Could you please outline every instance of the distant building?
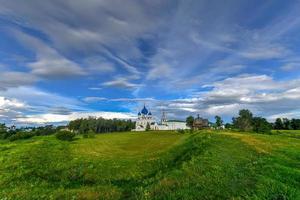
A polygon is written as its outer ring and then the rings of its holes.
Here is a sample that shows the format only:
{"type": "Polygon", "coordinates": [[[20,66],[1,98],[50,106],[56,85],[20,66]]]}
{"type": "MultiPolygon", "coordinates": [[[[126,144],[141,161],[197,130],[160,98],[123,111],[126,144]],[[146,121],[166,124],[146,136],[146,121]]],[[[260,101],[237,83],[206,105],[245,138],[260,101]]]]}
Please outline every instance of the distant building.
{"type": "Polygon", "coordinates": [[[11,126],[6,130],[11,131],[16,131],[16,127],[17,126],[13,125],[11,126]]]}
{"type": "Polygon", "coordinates": [[[138,113],[138,117],[136,121],[136,128],[131,131],[145,131],[147,127],[148,123],[149,124],[150,130],[175,130],[184,129],[188,129],[190,128],[186,126],[186,122],[177,120],[167,120],[166,114],[164,111],[161,118],[160,123],[158,123],[156,122],[154,117],[151,112],[147,109],[145,105],[144,105],[143,109],[138,113]]]}
{"type": "Polygon", "coordinates": [[[193,128],[197,130],[207,128],[209,128],[209,123],[208,119],[201,118],[198,113],[197,118],[195,118],[193,124],[193,128]]]}
{"type": "Polygon", "coordinates": [[[143,108],[138,114],[138,117],[136,121],[136,129],[135,127],[134,131],[145,131],[148,124],[150,127],[150,129],[154,129],[154,128],[156,124],[151,112],[145,107],[145,104],[143,108]]]}

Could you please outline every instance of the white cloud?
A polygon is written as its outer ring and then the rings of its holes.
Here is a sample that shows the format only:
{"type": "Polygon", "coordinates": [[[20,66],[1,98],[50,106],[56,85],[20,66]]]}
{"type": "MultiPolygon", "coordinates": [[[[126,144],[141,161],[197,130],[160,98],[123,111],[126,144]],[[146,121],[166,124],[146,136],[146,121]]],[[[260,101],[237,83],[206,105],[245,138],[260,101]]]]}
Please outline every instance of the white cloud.
{"type": "Polygon", "coordinates": [[[84,65],[88,68],[86,69],[92,73],[108,73],[115,72],[116,70],[116,68],[114,64],[110,62],[106,59],[102,57],[92,57],[85,59],[84,64],[84,65]]]}
{"type": "Polygon", "coordinates": [[[23,114],[30,112],[33,113],[42,113],[49,112],[52,108],[56,108],[59,107],[68,109],[73,111],[74,110],[82,110],[84,109],[82,103],[78,100],[73,98],[61,96],[61,95],[44,91],[37,88],[31,87],[20,87],[18,88],[10,88],[4,91],[0,91],[0,96],[4,96],[6,98],[11,99],[15,99],[20,102],[22,102],[27,105],[25,111],[24,109],[23,114]]]}
{"type": "Polygon", "coordinates": [[[157,101],[153,98],[112,98],[112,99],[101,97],[86,97],[82,100],[88,103],[96,102],[101,101],[105,101],[122,102],[142,102],[157,101]]]}
{"type": "Polygon", "coordinates": [[[248,49],[239,53],[242,56],[246,58],[253,59],[270,59],[283,58],[288,55],[289,51],[287,49],[280,45],[274,46],[276,45],[268,44],[263,44],[259,45],[253,45],[248,49]]]}
{"type": "Polygon", "coordinates": [[[207,86],[213,88],[207,91],[195,92],[190,98],[186,98],[169,100],[163,100],[151,102],[151,106],[155,114],[159,114],[162,108],[176,118],[183,118],[191,114],[199,114],[205,117],[212,117],[216,115],[220,115],[224,117],[230,118],[237,115],[240,109],[249,109],[256,114],[270,119],[274,116],[280,116],[280,114],[289,113],[294,113],[292,115],[296,116],[300,115],[297,110],[300,110],[300,106],[298,102],[300,101],[300,79],[285,81],[274,80],[271,76],[263,75],[244,74],[244,75],[237,76],[225,79],[221,81],[217,81],[212,84],[207,86]]]}
{"type": "Polygon", "coordinates": [[[100,97],[86,97],[82,100],[88,103],[90,103],[100,101],[106,101],[107,99],[108,98],[100,97]]]}
{"type": "Polygon", "coordinates": [[[15,72],[9,71],[5,71],[0,73],[0,90],[5,90],[9,88],[18,87],[20,86],[31,85],[37,81],[38,79],[37,77],[31,74],[23,72],[15,72]]]}
{"type": "Polygon", "coordinates": [[[138,84],[132,83],[127,80],[127,78],[116,78],[115,80],[109,81],[103,83],[102,86],[118,88],[124,89],[128,89],[130,90],[135,89],[141,86],[142,85],[138,84]]]}
{"type": "Polygon", "coordinates": [[[113,118],[122,119],[133,119],[137,117],[134,114],[130,113],[112,112],[74,112],[68,115],[52,114],[46,114],[28,115],[22,116],[24,117],[15,118],[15,121],[18,123],[38,124],[57,123],[65,123],[79,118],[98,117],[96,118],[101,117],[107,119],[115,119],[113,118]]]}
{"type": "Polygon", "coordinates": [[[7,109],[11,108],[16,109],[22,109],[26,108],[26,104],[23,102],[19,101],[16,99],[10,99],[3,97],[0,96],[0,109],[7,109]]]}
{"type": "Polygon", "coordinates": [[[104,88],[98,87],[90,87],[87,89],[92,90],[102,90],[104,88]]]}
{"type": "Polygon", "coordinates": [[[147,79],[151,80],[155,80],[160,79],[167,78],[171,76],[172,76],[173,71],[171,67],[167,64],[159,64],[155,66],[149,71],[149,72],[147,76],[147,79]]]}
{"type": "Polygon", "coordinates": [[[300,68],[300,62],[291,62],[289,63],[288,63],[282,66],[281,69],[285,71],[290,71],[299,70],[300,68]]]}
{"type": "Polygon", "coordinates": [[[13,31],[18,39],[31,48],[35,53],[36,57],[34,62],[27,63],[27,66],[31,69],[31,73],[38,76],[48,78],[54,78],[54,79],[67,77],[74,76],[86,75],[86,72],[76,63],[66,58],[60,54],[54,49],[50,47],[40,40],[19,31],[13,31]]]}

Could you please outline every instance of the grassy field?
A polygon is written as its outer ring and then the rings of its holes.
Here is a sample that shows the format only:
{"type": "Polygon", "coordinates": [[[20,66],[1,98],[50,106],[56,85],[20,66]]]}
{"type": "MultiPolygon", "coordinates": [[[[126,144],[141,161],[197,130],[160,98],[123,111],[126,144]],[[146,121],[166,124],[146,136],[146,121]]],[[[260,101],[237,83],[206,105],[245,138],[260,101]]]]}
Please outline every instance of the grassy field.
{"type": "Polygon", "coordinates": [[[271,199],[300,199],[300,142],[299,138],[300,132],[277,132],[272,135],[245,134],[221,131],[216,132],[204,131],[192,134],[184,134],[165,131],[161,132],[129,133],[102,134],[90,139],[77,138],[71,142],[58,141],[54,136],[41,136],[26,140],[12,142],[0,141],[0,199],[271,199]]]}

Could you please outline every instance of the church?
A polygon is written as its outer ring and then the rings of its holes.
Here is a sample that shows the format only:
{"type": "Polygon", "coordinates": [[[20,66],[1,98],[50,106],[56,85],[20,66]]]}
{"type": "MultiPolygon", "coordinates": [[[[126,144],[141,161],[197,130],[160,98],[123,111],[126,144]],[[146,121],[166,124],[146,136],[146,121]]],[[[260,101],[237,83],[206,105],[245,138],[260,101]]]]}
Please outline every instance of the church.
{"type": "Polygon", "coordinates": [[[138,116],[136,122],[136,127],[131,131],[144,131],[148,128],[147,127],[151,130],[173,130],[188,129],[190,128],[186,126],[186,122],[183,121],[173,120],[168,121],[166,118],[166,115],[164,111],[161,118],[161,120],[158,124],[156,121],[154,117],[151,112],[147,109],[145,105],[144,105],[143,109],[138,113],[138,116]]]}

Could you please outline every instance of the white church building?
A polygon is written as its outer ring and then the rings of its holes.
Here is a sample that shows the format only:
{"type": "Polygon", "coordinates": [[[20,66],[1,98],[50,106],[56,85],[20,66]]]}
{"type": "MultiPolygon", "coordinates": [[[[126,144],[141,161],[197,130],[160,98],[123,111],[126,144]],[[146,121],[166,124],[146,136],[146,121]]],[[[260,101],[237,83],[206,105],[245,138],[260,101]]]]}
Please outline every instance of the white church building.
{"type": "Polygon", "coordinates": [[[178,121],[176,120],[168,121],[164,112],[163,113],[160,123],[157,123],[154,117],[151,112],[147,109],[145,105],[144,105],[143,109],[138,113],[138,116],[136,122],[136,127],[131,131],[145,131],[147,127],[147,125],[150,129],[151,130],[173,130],[188,129],[190,128],[186,126],[186,122],[178,121]]]}

